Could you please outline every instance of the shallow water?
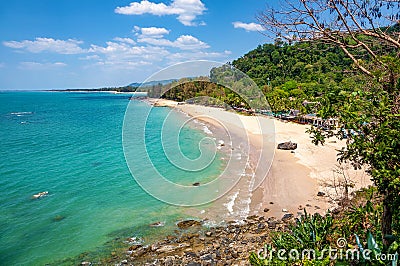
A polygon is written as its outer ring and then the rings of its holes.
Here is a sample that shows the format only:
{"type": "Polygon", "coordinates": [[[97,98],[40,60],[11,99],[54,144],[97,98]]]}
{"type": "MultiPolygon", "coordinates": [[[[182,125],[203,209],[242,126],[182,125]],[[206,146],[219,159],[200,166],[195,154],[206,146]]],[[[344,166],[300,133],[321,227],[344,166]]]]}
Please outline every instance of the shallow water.
{"type": "MultiPolygon", "coordinates": [[[[185,209],[166,204],[152,197],[142,190],[132,177],[125,160],[121,140],[124,115],[129,101],[128,96],[99,93],[0,92],[0,101],[0,205],[1,209],[0,224],[0,260],[3,265],[41,265],[76,256],[85,251],[100,250],[103,244],[111,240],[117,235],[142,237],[146,240],[172,230],[179,219],[189,218],[185,209]],[[47,190],[50,195],[37,199],[31,199],[32,195],[47,190]],[[152,228],[147,225],[158,221],[165,222],[165,228],[152,228]]],[[[160,172],[169,173],[169,177],[172,181],[188,185],[195,181],[208,182],[217,176],[223,167],[223,162],[217,157],[207,170],[193,178],[182,177],[181,173],[167,161],[161,161],[160,172]]],[[[208,131],[199,124],[199,128],[188,127],[181,131],[180,140],[185,155],[190,158],[196,158],[199,154],[198,142],[207,135],[208,131]]],[[[150,157],[161,158],[156,134],[147,138],[149,145],[153,145],[150,157]]],[[[165,115],[169,112],[169,108],[157,108],[153,123],[148,123],[149,128],[158,125],[157,117],[165,115]]],[[[133,110],[139,115],[145,104],[135,101],[133,110]]],[[[183,119],[182,115],[176,114],[174,120],[183,119]]]]}

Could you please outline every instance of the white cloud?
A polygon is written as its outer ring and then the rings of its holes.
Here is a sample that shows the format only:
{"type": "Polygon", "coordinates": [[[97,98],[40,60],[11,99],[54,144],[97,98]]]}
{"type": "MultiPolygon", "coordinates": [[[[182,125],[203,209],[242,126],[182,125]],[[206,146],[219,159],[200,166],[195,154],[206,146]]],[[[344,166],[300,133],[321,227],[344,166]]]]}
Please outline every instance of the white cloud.
{"type": "Polygon", "coordinates": [[[182,36],[178,37],[174,43],[176,46],[177,47],[184,50],[201,49],[209,48],[210,46],[207,44],[190,35],[180,35],[182,36]]]}
{"type": "Polygon", "coordinates": [[[178,48],[184,50],[197,50],[209,48],[209,45],[193,36],[189,35],[180,35],[177,39],[173,41],[163,38],[165,34],[166,36],[171,31],[164,28],[151,27],[145,28],[141,28],[135,25],[133,30],[137,32],[137,42],[150,44],[156,46],[166,46],[178,48]]]}
{"type": "MultiPolygon", "coordinates": [[[[149,14],[161,16],[166,15],[178,15],[177,19],[184,25],[189,26],[199,25],[194,22],[195,18],[203,13],[206,9],[204,4],[199,0],[173,0],[171,4],[167,5],[163,3],[155,3],[145,0],[140,1],[142,2],[132,2],[129,6],[119,7],[115,8],[115,12],[119,14],[130,15],[136,15],[149,14]]],[[[199,23],[204,25],[204,22],[199,23]]]]}
{"type": "Polygon", "coordinates": [[[190,35],[182,35],[175,40],[176,41],[171,41],[163,38],[159,38],[145,37],[139,36],[138,40],[137,41],[139,42],[146,43],[157,46],[166,46],[178,48],[184,50],[199,50],[209,48],[210,46],[206,43],[190,35]]]}
{"type": "Polygon", "coordinates": [[[5,67],[5,63],[0,62],[0,68],[1,68],[5,67]]]}
{"type": "Polygon", "coordinates": [[[173,41],[163,38],[152,38],[153,36],[148,37],[140,35],[137,40],[138,43],[145,43],[149,45],[131,45],[116,38],[112,41],[107,42],[105,46],[91,45],[89,52],[94,55],[98,55],[93,63],[89,67],[100,67],[110,69],[139,69],[143,66],[162,67],[166,64],[182,62],[182,61],[202,59],[218,59],[225,60],[229,55],[231,51],[217,52],[209,52],[201,50],[209,47],[209,45],[190,35],[182,35],[173,41]],[[170,48],[177,48],[183,50],[180,52],[173,52],[170,48]]]}
{"type": "Polygon", "coordinates": [[[145,43],[150,44],[156,46],[172,46],[174,45],[172,41],[163,38],[145,37],[139,37],[137,41],[141,43],[145,43]]]}
{"type": "Polygon", "coordinates": [[[162,61],[165,56],[169,55],[169,52],[165,49],[161,47],[153,46],[141,46],[133,45],[123,41],[108,41],[105,46],[93,45],[93,43],[88,51],[99,57],[93,58],[97,60],[96,65],[113,67],[122,68],[135,68],[139,66],[148,65],[158,62],[162,61]]]}
{"type": "Polygon", "coordinates": [[[175,53],[171,54],[167,57],[171,64],[172,63],[178,63],[184,61],[196,60],[215,59],[225,60],[231,53],[231,51],[227,51],[221,52],[206,52],[202,51],[188,52],[175,53]]]}
{"type": "Polygon", "coordinates": [[[97,60],[101,58],[97,55],[88,55],[84,57],[81,57],[78,59],[83,60],[97,60]]]}
{"type": "Polygon", "coordinates": [[[262,25],[253,22],[251,23],[246,23],[237,21],[232,23],[235,29],[236,28],[241,28],[246,30],[247,31],[264,31],[264,27],[263,29],[262,25]]]}
{"type": "MultiPolygon", "coordinates": [[[[140,69],[141,66],[161,67],[170,62],[176,62],[189,60],[213,58],[226,59],[229,52],[221,52],[206,51],[210,46],[206,43],[191,35],[183,35],[171,40],[165,37],[171,31],[167,29],[159,27],[153,27],[141,28],[135,25],[136,34],[134,38],[120,37],[116,37],[102,45],[98,44],[91,44],[86,49],[79,46],[84,42],[71,39],[65,40],[61,40],[50,38],[36,38],[33,40],[11,41],[2,43],[8,47],[33,53],[50,52],[57,53],[63,55],[68,54],[72,55],[77,54],[81,54],[77,59],[84,61],[83,68],[97,68],[110,70],[133,69],[140,69]]],[[[50,63],[43,60],[33,60],[30,62],[20,62],[19,69],[56,69],[67,65],[61,62],[50,63]]],[[[3,66],[0,61],[0,68],[3,66]]]]}
{"type": "Polygon", "coordinates": [[[150,14],[162,16],[160,15],[170,15],[177,14],[178,10],[175,9],[170,6],[168,6],[163,3],[156,3],[150,2],[146,0],[144,0],[139,3],[140,2],[133,2],[128,6],[122,7],[118,7],[115,9],[115,13],[127,15],[140,15],[148,13],[150,14]]]}
{"type": "Polygon", "coordinates": [[[3,42],[3,45],[15,49],[23,49],[33,53],[49,52],[53,52],[61,54],[77,54],[86,52],[79,45],[84,42],[72,39],[64,40],[59,40],[51,38],[35,38],[34,42],[30,40],[16,41],[7,41],[3,42]]]}
{"type": "Polygon", "coordinates": [[[124,61],[108,60],[104,60],[106,61],[101,61],[97,62],[94,66],[99,66],[114,69],[121,69],[125,70],[130,69],[136,69],[143,66],[149,65],[153,64],[151,62],[143,61],[124,61]]]}
{"type": "Polygon", "coordinates": [[[47,63],[33,62],[21,62],[19,66],[19,68],[24,69],[36,70],[41,69],[49,69],[63,67],[67,66],[68,65],[62,62],[47,63]]]}
{"type": "Polygon", "coordinates": [[[164,28],[150,27],[146,28],[141,28],[141,34],[147,36],[154,36],[152,37],[158,36],[162,36],[168,34],[169,34],[170,31],[164,28]]]}
{"type": "Polygon", "coordinates": [[[132,39],[130,38],[123,38],[117,37],[112,40],[116,41],[126,43],[134,45],[135,44],[137,43],[132,39]]]}

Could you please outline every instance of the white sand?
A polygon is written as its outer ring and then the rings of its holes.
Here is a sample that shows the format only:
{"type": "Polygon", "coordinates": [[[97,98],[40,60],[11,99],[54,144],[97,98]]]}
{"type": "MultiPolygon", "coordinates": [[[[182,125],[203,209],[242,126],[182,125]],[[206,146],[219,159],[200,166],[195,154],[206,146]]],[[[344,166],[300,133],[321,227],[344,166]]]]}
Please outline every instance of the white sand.
{"type": "MultiPolygon", "coordinates": [[[[248,139],[251,145],[250,152],[250,163],[255,174],[255,184],[261,183],[259,187],[249,193],[251,197],[251,204],[248,214],[257,214],[281,218],[283,214],[282,209],[286,209],[296,215],[302,207],[306,207],[308,212],[312,213],[317,212],[322,213],[337,206],[333,200],[341,196],[342,192],[337,184],[344,179],[334,171],[337,167],[337,149],[345,146],[345,142],[333,138],[328,140],[324,146],[317,146],[312,143],[309,134],[305,132],[308,126],[292,123],[288,123],[262,116],[245,116],[215,108],[189,104],[177,105],[175,101],[164,100],[151,100],[152,104],[156,101],[158,106],[167,106],[177,108],[188,114],[215,126],[223,126],[231,133],[243,139],[248,139]],[[277,143],[291,141],[297,143],[298,147],[293,154],[289,151],[276,149],[277,143]],[[272,133],[271,124],[275,124],[275,143],[269,143],[272,133]],[[271,165],[267,162],[275,153],[271,165]],[[323,191],[326,195],[322,197],[316,195],[323,191]],[[268,208],[269,212],[263,212],[264,208],[268,208]],[[264,180],[264,173],[268,173],[264,180]]],[[[353,191],[371,184],[369,176],[362,170],[355,171],[350,167],[344,171],[354,183],[353,191]]],[[[238,186],[247,186],[248,182],[238,184],[238,186]]],[[[249,189],[241,187],[242,192],[249,189]]]]}

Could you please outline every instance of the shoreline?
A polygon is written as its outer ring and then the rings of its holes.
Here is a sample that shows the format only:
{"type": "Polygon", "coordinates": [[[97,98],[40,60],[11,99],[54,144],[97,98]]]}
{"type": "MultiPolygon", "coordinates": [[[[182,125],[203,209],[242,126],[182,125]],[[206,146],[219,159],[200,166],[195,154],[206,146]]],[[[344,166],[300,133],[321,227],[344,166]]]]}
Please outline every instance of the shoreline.
{"type": "MultiPolygon", "coordinates": [[[[276,119],[263,116],[245,116],[219,108],[188,104],[179,104],[175,101],[162,99],[147,99],[149,103],[155,106],[164,106],[176,109],[207,124],[220,128],[222,123],[235,137],[243,140],[248,138],[249,146],[249,169],[245,169],[254,173],[254,177],[259,185],[256,189],[250,191],[244,187],[246,182],[237,183],[240,193],[234,197],[240,199],[250,196],[249,210],[244,217],[236,217],[238,219],[243,218],[247,215],[256,215],[281,219],[285,214],[290,213],[296,217],[306,208],[307,212],[324,214],[338,207],[337,199],[343,196],[341,188],[337,186],[342,182],[342,174],[351,176],[354,186],[350,189],[350,193],[371,184],[369,177],[363,170],[354,170],[347,165],[343,165],[342,173],[337,173],[336,160],[337,150],[345,146],[345,141],[332,138],[326,142],[324,146],[317,146],[312,143],[309,135],[305,131],[309,125],[302,125],[291,122],[283,122],[276,119]],[[276,149],[277,143],[291,141],[298,144],[298,148],[292,151],[276,149]],[[263,160],[258,166],[258,160],[271,159],[271,155],[266,153],[274,152],[269,170],[263,160]],[[271,120],[274,125],[274,131],[265,128],[265,124],[271,128],[271,120]],[[274,134],[274,143],[268,143],[271,138],[270,134],[274,134]],[[235,123],[233,116],[238,117],[241,123],[235,123]],[[267,172],[265,179],[260,175],[267,172]]],[[[224,204],[218,199],[215,205],[224,204]]]]}

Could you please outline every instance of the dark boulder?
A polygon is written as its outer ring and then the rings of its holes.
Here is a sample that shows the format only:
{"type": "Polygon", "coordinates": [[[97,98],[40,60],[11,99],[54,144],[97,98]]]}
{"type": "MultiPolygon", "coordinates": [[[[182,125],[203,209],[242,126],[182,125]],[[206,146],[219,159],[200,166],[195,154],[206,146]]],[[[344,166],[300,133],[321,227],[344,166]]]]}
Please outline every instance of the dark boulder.
{"type": "Polygon", "coordinates": [[[297,147],[297,143],[294,143],[290,141],[289,142],[279,143],[277,147],[278,149],[287,150],[295,150],[297,147]]]}
{"type": "Polygon", "coordinates": [[[277,222],[275,221],[272,221],[268,222],[268,228],[271,229],[275,229],[277,226],[277,222]]]}
{"type": "Polygon", "coordinates": [[[189,262],[189,263],[185,265],[187,266],[201,266],[201,264],[196,262],[189,262]]]}
{"type": "Polygon", "coordinates": [[[248,216],[247,219],[248,220],[255,220],[259,217],[256,215],[250,215],[252,216],[248,216]]]}
{"type": "Polygon", "coordinates": [[[332,214],[336,215],[340,213],[341,209],[340,211],[340,208],[336,208],[332,210],[332,214]]]}
{"type": "Polygon", "coordinates": [[[194,252],[190,251],[186,251],[185,254],[186,257],[189,257],[196,258],[197,256],[198,255],[194,252]]]}
{"type": "Polygon", "coordinates": [[[291,217],[292,219],[294,215],[290,213],[285,214],[282,218],[282,221],[286,222],[287,221],[291,219],[291,217]]]}

